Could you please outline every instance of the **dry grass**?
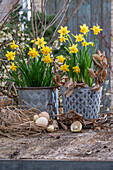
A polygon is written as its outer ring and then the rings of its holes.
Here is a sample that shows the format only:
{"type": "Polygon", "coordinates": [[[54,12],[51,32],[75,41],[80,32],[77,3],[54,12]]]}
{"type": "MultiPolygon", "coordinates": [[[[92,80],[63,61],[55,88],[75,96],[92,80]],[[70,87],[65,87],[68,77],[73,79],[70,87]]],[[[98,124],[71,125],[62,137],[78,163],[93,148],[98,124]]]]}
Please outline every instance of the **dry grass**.
{"type": "MultiPolygon", "coordinates": [[[[9,137],[9,138],[26,136],[31,135],[35,135],[38,133],[44,133],[46,132],[46,128],[44,128],[37,126],[35,122],[33,120],[33,116],[40,113],[39,106],[38,108],[30,107],[29,105],[29,109],[22,109],[21,106],[17,106],[19,107],[12,105],[14,106],[10,106],[2,107],[0,109],[0,135],[9,137]]],[[[64,113],[58,115],[54,115],[50,117],[56,117],[57,121],[56,121],[59,126],[68,131],[70,130],[70,126],[73,122],[77,120],[81,122],[84,128],[91,128],[95,130],[103,130],[112,131],[113,129],[113,113],[105,114],[100,115],[98,119],[86,120],[85,121],[83,117],[81,114],[75,113],[73,110],[68,113],[68,116],[64,113]]],[[[49,124],[53,124],[53,119],[49,119],[49,124]]]]}
{"type": "Polygon", "coordinates": [[[1,108],[0,113],[0,134],[6,136],[10,137],[15,136],[20,136],[33,134],[45,132],[45,129],[41,127],[38,127],[33,120],[33,116],[40,113],[40,111],[36,108],[31,107],[30,109],[24,109],[18,108],[14,106],[8,106],[4,108],[1,108]]]}

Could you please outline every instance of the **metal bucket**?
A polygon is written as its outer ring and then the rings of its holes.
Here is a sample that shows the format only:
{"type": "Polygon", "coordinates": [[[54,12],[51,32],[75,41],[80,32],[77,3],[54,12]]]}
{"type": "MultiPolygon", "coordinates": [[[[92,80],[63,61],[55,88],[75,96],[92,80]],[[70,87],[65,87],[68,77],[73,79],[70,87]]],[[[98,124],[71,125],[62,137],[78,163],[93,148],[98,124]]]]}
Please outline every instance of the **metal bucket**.
{"type": "Polygon", "coordinates": [[[17,90],[18,88],[19,100],[19,104],[23,107],[21,108],[25,108],[26,105],[28,109],[29,107],[30,106],[35,107],[40,107],[38,109],[41,111],[47,110],[46,111],[48,112],[53,108],[52,112],[50,113],[54,115],[55,113],[58,114],[58,89],[56,89],[54,93],[53,88],[55,87],[28,87],[22,88],[18,87],[17,90]],[[43,106],[41,107],[38,106],[43,106]]]}
{"type": "Polygon", "coordinates": [[[62,98],[63,108],[64,113],[68,113],[70,110],[74,110],[75,112],[83,115],[84,119],[94,119],[98,118],[98,114],[100,109],[100,105],[102,93],[102,87],[99,93],[96,91],[92,91],[91,88],[84,88],[76,89],[75,87],[73,94],[70,96],[66,98],[64,94],[66,90],[66,87],[63,87],[62,85],[61,90],[61,94],[62,98]]]}

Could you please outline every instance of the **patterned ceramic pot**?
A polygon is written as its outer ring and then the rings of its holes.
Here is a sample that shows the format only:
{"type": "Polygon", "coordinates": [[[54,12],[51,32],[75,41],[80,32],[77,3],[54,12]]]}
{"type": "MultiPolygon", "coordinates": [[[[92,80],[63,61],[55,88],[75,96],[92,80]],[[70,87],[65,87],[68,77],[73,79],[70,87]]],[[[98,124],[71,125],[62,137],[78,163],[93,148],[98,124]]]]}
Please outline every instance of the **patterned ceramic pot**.
{"type": "Polygon", "coordinates": [[[67,88],[62,86],[61,89],[61,94],[62,98],[63,108],[64,113],[68,113],[70,110],[74,110],[77,114],[78,113],[82,114],[85,119],[94,119],[98,118],[98,114],[100,109],[101,96],[102,92],[102,87],[99,93],[96,91],[92,91],[91,88],[84,88],[76,89],[75,87],[74,92],[71,96],[70,96],[66,98],[64,94],[66,90],[66,89],[67,88]]]}
{"type": "Polygon", "coordinates": [[[23,109],[24,107],[25,109],[25,102],[29,105],[33,107],[38,107],[42,105],[44,105],[38,109],[41,111],[43,111],[47,109],[47,112],[49,112],[52,108],[54,105],[55,107],[52,112],[52,114],[53,114],[57,113],[58,115],[58,92],[57,88],[55,92],[53,91],[53,87],[26,87],[24,88],[16,88],[18,89],[19,99],[19,104],[21,104],[23,109]]]}

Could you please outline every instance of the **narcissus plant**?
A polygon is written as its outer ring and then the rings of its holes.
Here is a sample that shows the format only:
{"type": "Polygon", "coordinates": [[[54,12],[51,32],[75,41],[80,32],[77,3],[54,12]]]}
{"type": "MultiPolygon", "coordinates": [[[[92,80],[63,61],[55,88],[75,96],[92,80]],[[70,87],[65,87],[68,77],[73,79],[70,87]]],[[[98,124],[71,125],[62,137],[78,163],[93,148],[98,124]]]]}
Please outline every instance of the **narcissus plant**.
{"type": "Polygon", "coordinates": [[[92,85],[94,80],[89,76],[88,68],[93,68],[93,55],[95,52],[95,44],[96,36],[103,30],[97,24],[96,26],[94,25],[91,29],[85,24],[81,25],[80,26],[80,33],[75,35],[71,34],[71,37],[69,34],[70,32],[67,27],[61,27],[59,31],[58,29],[58,33],[60,33],[59,40],[63,43],[64,47],[68,54],[67,56],[63,56],[61,53],[61,55],[56,57],[61,66],[60,65],[60,70],[64,71],[63,72],[63,74],[67,75],[70,80],[70,77],[73,81],[74,84],[75,80],[77,83],[84,83],[88,85],[90,88],[92,85]],[[94,34],[94,38],[93,41],[88,42],[87,37],[90,30],[93,30],[94,34]],[[74,40],[72,42],[72,38],[73,36],[74,40]],[[63,60],[60,59],[62,58],[63,60]]]}

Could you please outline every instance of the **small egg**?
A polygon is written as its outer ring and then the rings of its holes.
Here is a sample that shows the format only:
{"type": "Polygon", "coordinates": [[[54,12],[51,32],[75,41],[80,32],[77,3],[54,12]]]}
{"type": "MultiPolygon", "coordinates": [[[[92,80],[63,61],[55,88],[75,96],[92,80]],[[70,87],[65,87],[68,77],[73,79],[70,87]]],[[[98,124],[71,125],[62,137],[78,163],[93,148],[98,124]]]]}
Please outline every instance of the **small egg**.
{"type": "Polygon", "coordinates": [[[37,114],[33,116],[33,121],[36,122],[36,121],[39,117],[37,114]]]}
{"type": "Polygon", "coordinates": [[[54,125],[50,125],[47,127],[47,131],[50,132],[54,132],[54,125]]]}
{"type": "Polygon", "coordinates": [[[71,124],[70,128],[72,132],[80,132],[82,130],[82,126],[81,122],[77,121],[75,121],[75,122],[71,124]]]}
{"type": "Polygon", "coordinates": [[[48,123],[48,119],[45,117],[40,117],[36,120],[35,124],[36,122],[37,126],[44,127],[44,128],[47,127],[48,123]]]}
{"type": "Polygon", "coordinates": [[[39,115],[39,117],[45,117],[49,120],[50,117],[48,113],[46,112],[41,112],[39,115]]]}

